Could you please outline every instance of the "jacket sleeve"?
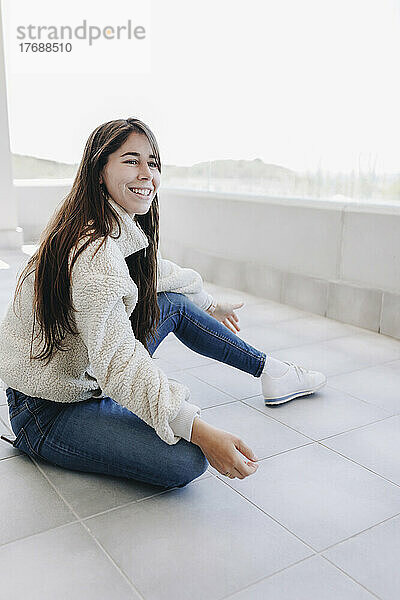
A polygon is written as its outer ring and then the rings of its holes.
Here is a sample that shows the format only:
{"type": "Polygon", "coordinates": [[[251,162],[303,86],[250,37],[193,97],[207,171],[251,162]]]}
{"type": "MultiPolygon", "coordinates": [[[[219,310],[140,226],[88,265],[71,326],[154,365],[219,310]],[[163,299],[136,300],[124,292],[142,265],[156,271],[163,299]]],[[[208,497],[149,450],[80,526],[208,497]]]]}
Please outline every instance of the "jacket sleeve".
{"type": "Polygon", "coordinates": [[[205,310],[212,304],[213,297],[204,290],[202,277],[199,273],[192,269],[188,268],[183,268],[171,261],[162,258],[160,251],[159,249],[157,253],[158,273],[157,292],[167,291],[185,294],[190,299],[200,308],[205,310]]]}
{"type": "Polygon", "coordinates": [[[126,277],[93,273],[86,280],[72,287],[72,299],[75,310],[74,317],[77,328],[87,348],[88,356],[93,372],[103,392],[114,400],[134,413],[154,429],[160,438],[170,445],[177,443],[182,437],[190,441],[192,427],[195,416],[201,414],[200,408],[189,402],[190,390],[183,384],[174,380],[170,380],[156,364],[142,343],[135,338],[129,317],[132,311],[132,292],[137,295],[137,286],[126,277]],[[131,305],[127,308],[126,297],[130,297],[131,305]]]}

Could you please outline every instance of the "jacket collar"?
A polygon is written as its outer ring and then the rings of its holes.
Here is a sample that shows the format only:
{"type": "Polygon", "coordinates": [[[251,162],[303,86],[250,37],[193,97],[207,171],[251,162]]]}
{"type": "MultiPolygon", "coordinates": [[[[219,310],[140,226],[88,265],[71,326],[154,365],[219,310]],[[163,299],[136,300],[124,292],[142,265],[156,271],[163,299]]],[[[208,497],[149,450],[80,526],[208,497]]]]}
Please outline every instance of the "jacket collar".
{"type": "Polygon", "coordinates": [[[121,223],[121,234],[119,238],[115,238],[118,234],[118,225],[115,223],[112,233],[115,243],[117,244],[125,258],[134,253],[149,246],[149,241],[147,236],[137,224],[134,219],[127,211],[112,199],[108,197],[108,201],[120,217],[121,223]]]}

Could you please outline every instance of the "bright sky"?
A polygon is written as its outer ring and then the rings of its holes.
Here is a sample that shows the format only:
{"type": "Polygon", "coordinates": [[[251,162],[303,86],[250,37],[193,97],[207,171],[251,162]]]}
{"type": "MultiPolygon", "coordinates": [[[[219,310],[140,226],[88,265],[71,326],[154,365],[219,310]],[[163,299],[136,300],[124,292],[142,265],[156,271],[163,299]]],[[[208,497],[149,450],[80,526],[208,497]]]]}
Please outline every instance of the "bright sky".
{"type": "Polygon", "coordinates": [[[80,1],[62,4],[47,0],[3,0],[6,42],[8,93],[12,152],[67,162],[79,162],[87,136],[99,124],[110,119],[135,116],[148,123],[158,138],[163,163],[187,165],[213,159],[260,159],[298,170],[322,168],[337,171],[373,167],[382,172],[399,172],[400,104],[399,66],[400,48],[400,4],[398,0],[250,0],[151,0],[80,1]],[[17,17],[18,23],[62,23],[77,26],[85,19],[94,24],[113,25],[131,19],[134,24],[147,23],[147,49],[136,42],[108,41],[99,42],[95,65],[99,73],[81,73],[89,63],[78,53],[71,57],[70,74],[21,74],[15,56],[17,41],[13,26],[17,17]],[[111,50],[107,66],[114,74],[102,72],[104,44],[111,50]]]}

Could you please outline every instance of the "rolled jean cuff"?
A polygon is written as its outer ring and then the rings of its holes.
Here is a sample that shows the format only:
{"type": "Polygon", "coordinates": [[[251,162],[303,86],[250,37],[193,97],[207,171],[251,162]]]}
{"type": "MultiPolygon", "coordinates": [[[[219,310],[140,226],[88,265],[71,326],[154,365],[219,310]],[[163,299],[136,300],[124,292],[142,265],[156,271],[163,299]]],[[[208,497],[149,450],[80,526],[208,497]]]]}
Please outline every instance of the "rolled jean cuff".
{"type": "Polygon", "coordinates": [[[185,400],[182,403],[180,410],[174,419],[169,422],[170,427],[175,435],[181,437],[190,442],[191,438],[193,424],[195,416],[201,416],[201,409],[197,406],[185,400]]]}

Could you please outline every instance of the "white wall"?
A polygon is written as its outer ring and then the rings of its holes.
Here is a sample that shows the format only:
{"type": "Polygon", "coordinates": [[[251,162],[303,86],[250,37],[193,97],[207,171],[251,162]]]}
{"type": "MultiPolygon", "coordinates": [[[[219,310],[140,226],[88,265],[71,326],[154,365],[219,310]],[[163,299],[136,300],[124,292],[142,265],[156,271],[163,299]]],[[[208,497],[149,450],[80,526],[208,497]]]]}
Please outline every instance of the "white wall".
{"type": "Polygon", "coordinates": [[[5,74],[5,65],[4,61],[1,10],[0,11],[0,216],[0,248],[15,248],[22,244],[22,231],[18,224],[17,208],[14,196],[14,189],[12,181],[12,175],[11,158],[9,136],[9,128],[5,74]]]}
{"type": "MultiPolygon", "coordinates": [[[[400,205],[353,201],[345,202],[261,197],[196,191],[163,189],[160,194],[160,231],[161,249],[165,257],[198,270],[206,280],[302,308],[302,309],[400,338],[400,205]]],[[[69,191],[71,182],[15,182],[19,220],[24,232],[25,243],[36,242],[51,213],[69,191]]]]}

